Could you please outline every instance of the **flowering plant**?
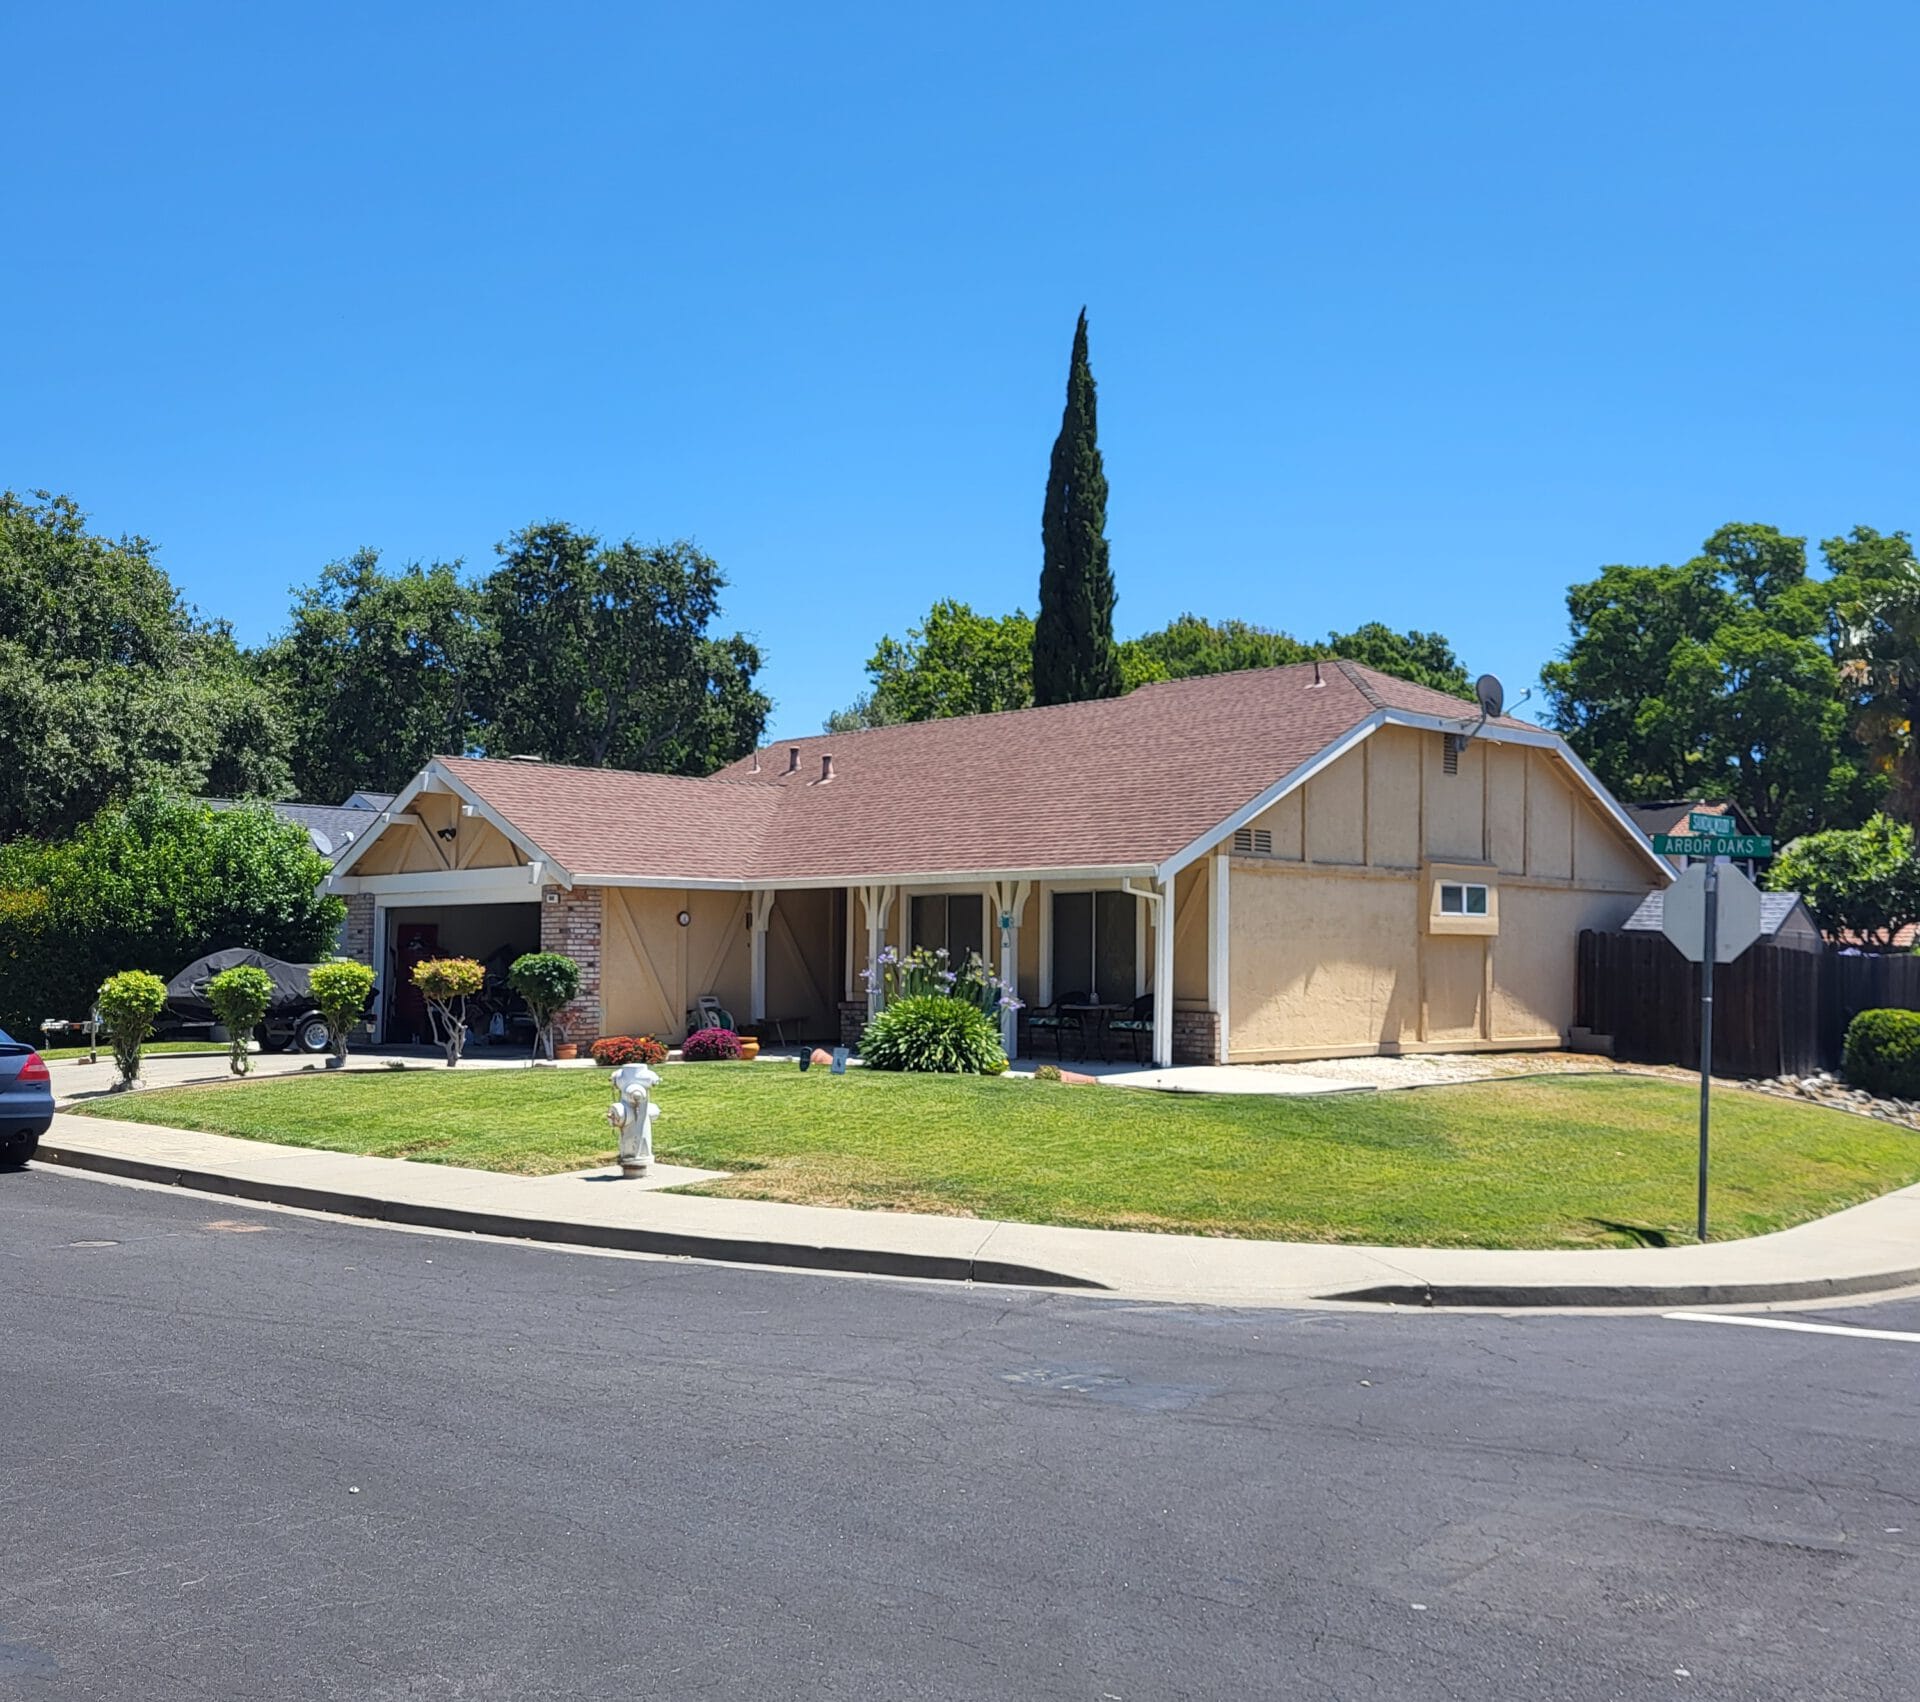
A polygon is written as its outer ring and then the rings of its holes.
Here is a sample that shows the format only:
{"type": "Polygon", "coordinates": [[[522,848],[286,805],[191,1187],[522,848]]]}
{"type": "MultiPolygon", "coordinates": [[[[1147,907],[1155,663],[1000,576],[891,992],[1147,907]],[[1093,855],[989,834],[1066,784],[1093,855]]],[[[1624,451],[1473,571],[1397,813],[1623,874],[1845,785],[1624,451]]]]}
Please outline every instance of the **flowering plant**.
{"type": "Polygon", "coordinates": [[[739,1060],[742,1056],[740,1041],[737,1034],[730,1029],[711,1027],[692,1032],[682,1043],[681,1052],[683,1061],[716,1061],[739,1060]]]}
{"type": "Polygon", "coordinates": [[[653,1037],[608,1036],[595,1040],[590,1049],[592,1058],[599,1065],[615,1067],[633,1063],[655,1066],[666,1061],[669,1048],[653,1037]]]}
{"type": "MultiPolygon", "coordinates": [[[[946,949],[917,948],[903,957],[890,945],[879,951],[878,975],[882,1006],[903,998],[933,996],[961,999],[988,1015],[1020,1008],[1020,1002],[977,953],[970,953],[959,969],[952,966],[946,949]]],[[[875,981],[875,969],[862,970],[862,979],[871,987],[875,981]]]]}

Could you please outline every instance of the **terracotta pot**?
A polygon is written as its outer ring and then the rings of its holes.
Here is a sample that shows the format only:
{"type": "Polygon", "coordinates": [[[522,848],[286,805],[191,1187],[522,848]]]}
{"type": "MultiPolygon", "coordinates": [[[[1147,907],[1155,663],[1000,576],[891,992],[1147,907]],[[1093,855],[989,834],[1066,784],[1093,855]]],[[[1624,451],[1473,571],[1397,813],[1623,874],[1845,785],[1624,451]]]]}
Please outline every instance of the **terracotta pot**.
{"type": "Polygon", "coordinates": [[[568,1061],[575,1060],[578,1056],[578,1042],[563,1042],[555,1043],[554,1055],[555,1061],[568,1061]]]}
{"type": "Polygon", "coordinates": [[[756,1037],[748,1036],[742,1036],[740,1040],[741,1056],[744,1061],[751,1061],[757,1059],[760,1051],[760,1043],[756,1037]]]}

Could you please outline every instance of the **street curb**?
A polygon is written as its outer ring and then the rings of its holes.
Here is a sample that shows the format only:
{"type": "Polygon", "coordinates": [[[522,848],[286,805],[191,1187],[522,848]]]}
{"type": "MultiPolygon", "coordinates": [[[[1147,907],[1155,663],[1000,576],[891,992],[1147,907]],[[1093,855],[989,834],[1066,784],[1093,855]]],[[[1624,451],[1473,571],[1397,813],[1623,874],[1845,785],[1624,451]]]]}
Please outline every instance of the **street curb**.
{"type": "Polygon", "coordinates": [[[575,1222],[397,1201],[333,1190],[255,1180],[42,1143],[36,1162],[243,1199],[419,1228],[430,1228],[545,1243],[736,1263],[953,1282],[1108,1291],[1108,1285],[1086,1277],[988,1259],[728,1237],[575,1222]]]}
{"type": "Polygon", "coordinates": [[[1845,1277],[1757,1283],[1703,1283],[1664,1285],[1587,1285],[1549,1286],[1404,1283],[1382,1285],[1320,1296],[1323,1300],[1425,1308],[1469,1308],[1515,1310],[1546,1308],[1647,1308],[1764,1304],[1877,1294],[1920,1286],[1920,1268],[1845,1277]]]}

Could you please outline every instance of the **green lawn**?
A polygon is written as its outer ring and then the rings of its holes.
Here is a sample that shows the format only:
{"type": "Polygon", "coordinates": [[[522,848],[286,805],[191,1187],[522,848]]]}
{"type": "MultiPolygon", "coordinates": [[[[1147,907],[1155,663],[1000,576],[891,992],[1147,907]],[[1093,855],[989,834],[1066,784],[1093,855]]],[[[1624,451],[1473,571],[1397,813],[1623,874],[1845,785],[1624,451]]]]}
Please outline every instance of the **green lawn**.
{"type": "MultiPolygon", "coordinates": [[[[1022,1080],[812,1073],[766,1064],[666,1065],[655,1145],[660,1159],[735,1173],[701,1192],[729,1196],[998,1217],[1024,1221],[1322,1241],[1501,1247],[1624,1245],[1691,1239],[1696,1090],[1636,1075],[1556,1077],[1316,1099],[1177,1095],[1022,1080]]],[[[587,1168],[613,1157],[602,1072],[350,1073],[147,1092],[82,1108],[92,1114],[331,1149],[535,1174],[587,1168]]],[[[1729,1090],[1717,1096],[1713,1220],[1718,1237],[1764,1233],[1920,1180],[1920,1135],[1859,1117],[1729,1090]]]]}

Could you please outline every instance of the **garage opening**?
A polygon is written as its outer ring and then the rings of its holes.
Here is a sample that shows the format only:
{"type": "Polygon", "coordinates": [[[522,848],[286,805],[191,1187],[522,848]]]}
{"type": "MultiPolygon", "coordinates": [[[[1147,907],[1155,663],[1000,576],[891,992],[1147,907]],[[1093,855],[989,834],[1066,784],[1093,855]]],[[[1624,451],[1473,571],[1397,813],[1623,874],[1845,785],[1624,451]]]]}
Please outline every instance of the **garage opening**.
{"type": "Polygon", "coordinates": [[[507,984],[507,970],[517,957],[540,949],[540,903],[511,903],[398,907],[387,910],[382,956],[381,1040],[392,1045],[436,1043],[425,1002],[410,978],[415,964],[438,957],[467,957],[478,961],[486,972],[485,991],[469,1003],[470,1043],[532,1047],[535,1026],[523,1003],[507,984]]]}

